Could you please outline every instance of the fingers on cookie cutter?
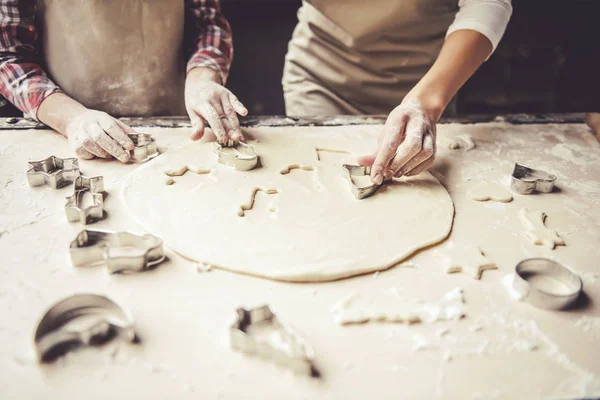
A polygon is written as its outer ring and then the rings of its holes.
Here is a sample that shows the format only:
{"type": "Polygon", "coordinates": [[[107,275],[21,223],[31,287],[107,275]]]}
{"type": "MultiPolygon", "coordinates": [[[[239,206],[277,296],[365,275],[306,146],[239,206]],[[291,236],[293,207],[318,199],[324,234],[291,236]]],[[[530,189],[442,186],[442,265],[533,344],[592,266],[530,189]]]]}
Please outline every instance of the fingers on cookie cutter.
{"type": "Polygon", "coordinates": [[[318,372],[314,365],[314,351],[292,328],[284,324],[277,316],[270,306],[266,305],[251,309],[237,308],[237,319],[230,328],[230,344],[232,349],[273,361],[280,366],[288,368],[299,374],[318,376],[318,372]]]}
{"type": "Polygon", "coordinates": [[[159,155],[158,149],[155,138],[149,134],[141,133],[131,133],[133,134],[128,134],[129,138],[133,141],[134,145],[134,149],[130,151],[130,161],[136,163],[142,163],[147,161],[159,155]]]}
{"type": "Polygon", "coordinates": [[[130,273],[141,272],[153,268],[166,259],[163,247],[163,241],[152,234],[138,235],[127,232],[118,232],[88,229],[80,232],[70,245],[70,257],[75,267],[82,267],[105,264],[110,273],[130,273]]]}
{"type": "Polygon", "coordinates": [[[65,213],[69,222],[79,222],[84,225],[100,220],[104,217],[104,192],[103,177],[90,177],[80,176],[73,182],[74,194],[66,198],[67,202],[65,206],[65,213]]]}
{"type": "Polygon", "coordinates": [[[214,151],[217,156],[217,161],[222,164],[233,167],[237,171],[248,171],[254,169],[258,164],[258,156],[256,153],[254,146],[242,142],[238,142],[233,146],[224,146],[216,142],[214,144],[214,151]],[[233,149],[229,151],[225,149],[233,149]]]}
{"type": "Polygon", "coordinates": [[[355,198],[361,200],[369,197],[373,195],[382,185],[373,184],[366,186],[358,186],[353,178],[353,177],[364,176],[369,176],[371,172],[371,167],[367,166],[360,166],[345,164],[342,166],[343,170],[343,176],[348,182],[350,186],[351,191],[355,198]]]}
{"type": "Polygon", "coordinates": [[[131,342],[137,340],[134,328],[134,319],[132,315],[112,300],[104,296],[93,294],[77,294],[59,301],[47,311],[38,324],[34,336],[34,343],[39,362],[50,362],[74,348],[83,345],[88,346],[99,345],[108,341],[113,338],[117,338],[131,342]]]}
{"type": "Polygon", "coordinates": [[[51,186],[54,190],[63,187],[73,182],[80,174],[80,172],[77,158],[67,158],[63,159],[55,156],[51,156],[43,160],[28,162],[27,178],[29,186],[33,187],[40,186],[45,184],[51,186]]]}
{"type": "Polygon", "coordinates": [[[511,189],[517,193],[525,195],[535,193],[533,192],[549,193],[553,190],[557,177],[544,171],[532,169],[527,167],[516,163],[511,178],[511,189]]]}
{"type": "Polygon", "coordinates": [[[556,262],[548,259],[540,258],[533,258],[522,261],[516,266],[513,282],[513,288],[517,293],[521,299],[539,308],[557,310],[565,308],[574,302],[579,296],[583,288],[583,284],[581,278],[571,270],[556,262]]]}

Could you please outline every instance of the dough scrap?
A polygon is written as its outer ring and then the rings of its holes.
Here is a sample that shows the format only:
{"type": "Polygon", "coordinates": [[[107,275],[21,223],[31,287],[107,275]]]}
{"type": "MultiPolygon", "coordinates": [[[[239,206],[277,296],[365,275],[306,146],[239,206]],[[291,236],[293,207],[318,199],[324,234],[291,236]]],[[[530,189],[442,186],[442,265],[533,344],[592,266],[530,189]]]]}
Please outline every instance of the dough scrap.
{"type": "Polygon", "coordinates": [[[476,280],[480,280],[482,275],[483,271],[488,270],[498,269],[495,263],[486,257],[479,247],[474,245],[465,245],[457,248],[455,247],[451,249],[450,254],[447,253],[444,268],[447,274],[460,272],[467,273],[476,280]]]}
{"type": "Polygon", "coordinates": [[[545,222],[547,215],[542,211],[530,211],[526,208],[521,208],[519,215],[520,219],[525,229],[524,235],[535,245],[540,245],[552,250],[559,245],[566,245],[565,241],[558,235],[556,231],[550,229],[545,226],[545,222]]]}
{"type": "Polygon", "coordinates": [[[431,302],[425,302],[414,299],[405,299],[400,296],[396,287],[385,291],[372,293],[368,295],[357,295],[341,300],[332,310],[337,323],[341,325],[361,324],[371,322],[408,323],[432,323],[437,321],[458,320],[466,315],[466,310],[462,288],[456,288],[442,296],[440,300],[431,302]]]}
{"type": "Polygon", "coordinates": [[[471,136],[469,135],[458,135],[453,139],[449,145],[449,149],[454,150],[460,150],[469,151],[475,148],[475,144],[471,136]]]}
{"type": "Polygon", "coordinates": [[[396,265],[420,249],[439,243],[447,237],[452,228],[454,213],[453,203],[446,189],[428,171],[413,177],[406,177],[387,185],[367,200],[359,202],[348,196],[347,182],[343,179],[341,164],[356,163],[355,156],[376,142],[376,133],[367,131],[351,135],[334,135],[325,127],[306,128],[259,128],[246,130],[248,136],[256,139],[257,150],[261,155],[262,168],[243,173],[218,163],[213,153],[212,142],[194,142],[184,147],[170,149],[153,160],[138,167],[123,180],[123,197],[128,213],[146,230],[162,238],[166,246],[187,259],[234,272],[282,281],[305,282],[329,281],[384,270],[396,265]],[[320,185],[320,190],[307,190],[303,182],[279,173],[282,166],[289,165],[291,160],[300,165],[315,165],[315,148],[335,149],[342,146],[352,153],[324,159],[311,174],[320,185]],[[171,165],[201,165],[214,170],[219,179],[208,179],[200,185],[190,179],[181,179],[167,189],[164,182],[165,172],[171,165]],[[274,196],[259,195],[251,212],[241,209],[250,204],[257,188],[280,191],[274,196]]]}
{"type": "Polygon", "coordinates": [[[482,181],[472,187],[469,191],[469,196],[472,200],[485,202],[486,201],[491,201],[507,203],[513,201],[513,196],[503,185],[495,183],[491,183],[486,181],[482,181]]]}

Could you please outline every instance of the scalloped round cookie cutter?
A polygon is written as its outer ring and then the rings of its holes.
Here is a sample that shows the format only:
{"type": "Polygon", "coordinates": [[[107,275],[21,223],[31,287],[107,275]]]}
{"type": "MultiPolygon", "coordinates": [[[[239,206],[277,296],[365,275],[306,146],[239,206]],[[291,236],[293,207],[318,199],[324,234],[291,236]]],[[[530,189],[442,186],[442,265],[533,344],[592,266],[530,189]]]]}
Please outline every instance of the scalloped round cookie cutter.
{"type": "Polygon", "coordinates": [[[562,265],[552,260],[543,258],[533,258],[524,260],[517,264],[513,280],[513,288],[522,300],[527,302],[539,308],[555,310],[564,309],[573,303],[579,296],[583,289],[583,284],[581,278],[574,272],[562,265]]]}

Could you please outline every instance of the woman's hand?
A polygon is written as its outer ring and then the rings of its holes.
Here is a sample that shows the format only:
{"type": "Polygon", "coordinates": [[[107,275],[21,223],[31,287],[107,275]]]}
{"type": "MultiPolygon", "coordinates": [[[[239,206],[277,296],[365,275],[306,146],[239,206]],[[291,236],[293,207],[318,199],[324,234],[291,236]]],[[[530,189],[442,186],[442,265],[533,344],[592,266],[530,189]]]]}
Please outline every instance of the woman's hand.
{"type": "Polygon", "coordinates": [[[429,112],[421,106],[421,103],[411,99],[407,99],[390,113],[384,126],[379,135],[376,153],[359,159],[359,164],[363,166],[372,166],[371,173],[371,179],[373,183],[380,184],[385,180],[396,177],[417,175],[422,171],[430,167],[433,163],[436,151],[436,132],[437,112],[429,112]]]}
{"type": "Polygon", "coordinates": [[[219,143],[225,144],[244,140],[237,115],[247,116],[248,111],[233,93],[219,83],[217,73],[207,68],[195,68],[190,71],[186,79],[185,92],[185,99],[186,109],[192,123],[193,129],[192,140],[199,140],[204,135],[205,119],[215,134],[219,143]]]}

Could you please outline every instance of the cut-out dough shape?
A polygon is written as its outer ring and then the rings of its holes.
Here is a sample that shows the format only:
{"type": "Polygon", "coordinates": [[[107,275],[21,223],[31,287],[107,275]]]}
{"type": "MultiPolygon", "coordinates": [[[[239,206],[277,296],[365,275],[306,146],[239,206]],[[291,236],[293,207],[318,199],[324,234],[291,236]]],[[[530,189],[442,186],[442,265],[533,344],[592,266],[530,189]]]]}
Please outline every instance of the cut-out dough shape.
{"type": "MultiPolygon", "coordinates": [[[[249,199],[248,203],[244,204],[239,207],[238,214],[239,217],[245,217],[245,212],[251,210],[253,207],[255,202],[256,196],[258,192],[262,192],[269,195],[280,194],[279,190],[275,189],[254,188],[249,199]]],[[[272,202],[268,210],[274,213],[275,209],[272,202]]]]}
{"type": "Polygon", "coordinates": [[[178,176],[183,176],[187,171],[200,175],[210,174],[213,171],[210,169],[206,169],[197,167],[193,165],[184,165],[178,168],[168,168],[164,173],[168,176],[165,180],[165,185],[171,185],[175,183],[175,180],[171,177],[178,176]]]}
{"type": "Polygon", "coordinates": [[[342,325],[360,324],[369,322],[412,323],[429,323],[448,320],[457,320],[465,316],[466,312],[462,289],[456,288],[445,294],[439,301],[425,302],[414,299],[403,299],[398,293],[398,289],[393,289],[382,292],[375,292],[368,295],[355,295],[340,302],[332,309],[336,322],[342,325]]]}
{"type": "Polygon", "coordinates": [[[475,144],[471,136],[467,135],[459,135],[453,139],[449,145],[449,149],[454,150],[461,150],[468,151],[474,148],[475,148],[475,144]]]}
{"type": "Polygon", "coordinates": [[[317,148],[319,147],[315,148],[317,157],[317,161],[321,161],[321,157],[320,153],[323,152],[333,153],[340,154],[350,154],[350,152],[345,150],[334,149],[324,148],[317,148]]]}
{"type": "Polygon", "coordinates": [[[474,245],[467,245],[456,248],[452,248],[446,256],[444,268],[445,268],[446,273],[466,273],[475,279],[480,280],[483,272],[483,271],[497,269],[497,267],[495,263],[486,257],[479,247],[474,245]]]}
{"type": "Polygon", "coordinates": [[[472,200],[484,202],[485,201],[491,201],[507,203],[512,201],[513,198],[511,194],[503,185],[495,183],[491,183],[486,181],[482,181],[474,186],[469,190],[469,196],[472,200]]]}
{"type": "Polygon", "coordinates": [[[314,171],[314,167],[312,165],[292,164],[281,170],[280,169],[280,174],[283,175],[289,174],[292,170],[296,169],[306,171],[314,171]]]}
{"type": "Polygon", "coordinates": [[[545,222],[547,215],[542,211],[530,211],[525,208],[521,208],[519,215],[520,219],[525,229],[524,235],[535,245],[540,245],[552,250],[558,245],[566,245],[564,240],[555,231],[550,229],[545,226],[545,222]]]}

